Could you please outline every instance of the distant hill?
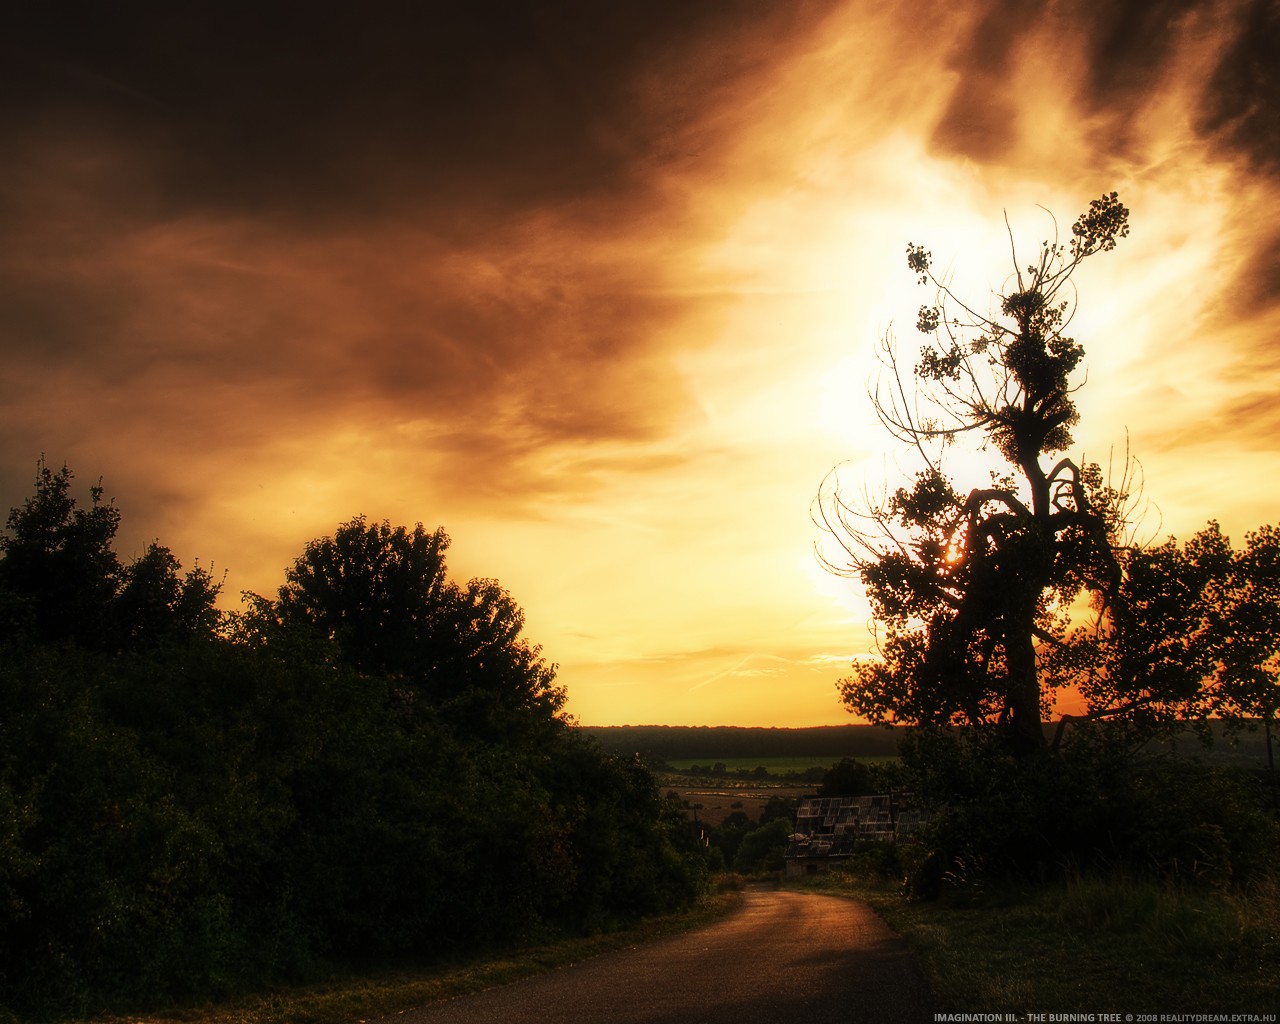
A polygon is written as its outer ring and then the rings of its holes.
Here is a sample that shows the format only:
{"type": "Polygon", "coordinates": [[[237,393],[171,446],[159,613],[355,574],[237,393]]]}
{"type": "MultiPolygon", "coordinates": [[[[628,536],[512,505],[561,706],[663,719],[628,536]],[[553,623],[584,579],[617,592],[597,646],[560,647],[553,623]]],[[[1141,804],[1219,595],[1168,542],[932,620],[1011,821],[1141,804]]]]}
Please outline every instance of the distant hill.
{"type": "Polygon", "coordinates": [[[613,753],[640,753],[644,758],[668,760],[766,757],[829,756],[833,759],[897,755],[900,733],[871,725],[856,725],[798,728],[759,728],[724,726],[646,726],[582,726],[582,731],[596,738],[604,749],[613,753]]]}
{"type": "MultiPolygon", "coordinates": [[[[645,759],[714,761],[732,758],[797,757],[819,756],[833,759],[847,758],[897,756],[899,741],[908,732],[867,725],[854,725],[802,728],[758,728],[723,726],[643,726],[582,727],[582,731],[596,738],[606,751],[623,754],[640,753],[645,759]]],[[[1228,737],[1221,723],[1212,724],[1216,742],[1206,749],[1191,731],[1163,743],[1152,742],[1146,749],[1153,753],[1173,753],[1221,763],[1248,764],[1261,767],[1267,764],[1266,739],[1256,723],[1235,737],[1228,737]]],[[[1050,736],[1056,723],[1045,723],[1050,736]]]]}

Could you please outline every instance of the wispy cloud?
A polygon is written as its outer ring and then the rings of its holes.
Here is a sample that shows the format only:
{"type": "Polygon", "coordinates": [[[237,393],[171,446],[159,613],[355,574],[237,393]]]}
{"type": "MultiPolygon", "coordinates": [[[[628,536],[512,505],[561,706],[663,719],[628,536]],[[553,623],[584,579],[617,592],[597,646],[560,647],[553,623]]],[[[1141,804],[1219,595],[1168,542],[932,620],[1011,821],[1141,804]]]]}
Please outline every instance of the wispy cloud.
{"type": "Polygon", "coordinates": [[[74,34],[39,4],[12,15],[0,50],[0,410],[0,504],[22,500],[40,452],[106,484],[125,512],[126,546],[156,538],[232,570],[228,589],[270,590],[304,542],[356,513],[446,526],[457,572],[497,576],[513,590],[584,719],[812,724],[843,720],[833,684],[869,646],[865,602],[815,575],[808,510],[822,476],[841,458],[893,469],[865,396],[873,338],[894,323],[910,325],[920,298],[900,264],[906,241],[926,242],[976,295],[1000,286],[1008,251],[1001,210],[1029,246],[1068,221],[1091,196],[1118,187],[1133,211],[1134,232],[1097,275],[1082,275],[1079,329],[1090,367],[1079,445],[1096,458],[1129,435],[1169,529],[1184,535],[1212,515],[1237,532],[1275,515],[1277,264],[1274,4],[1253,2],[868,4],[855,0],[716,4],[567,2],[479,9],[385,4],[299,21],[239,3],[89,13],[74,34]]]}

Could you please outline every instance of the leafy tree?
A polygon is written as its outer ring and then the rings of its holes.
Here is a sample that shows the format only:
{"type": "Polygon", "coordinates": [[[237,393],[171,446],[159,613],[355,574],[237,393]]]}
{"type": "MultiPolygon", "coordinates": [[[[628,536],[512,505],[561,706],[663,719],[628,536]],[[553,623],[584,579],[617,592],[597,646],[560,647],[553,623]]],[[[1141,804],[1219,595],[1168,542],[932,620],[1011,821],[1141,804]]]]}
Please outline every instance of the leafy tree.
{"type": "MultiPolygon", "coordinates": [[[[1219,558],[1221,571],[1208,596],[1210,605],[1206,632],[1209,648],[1214,653],[1212,680],[1219,714],[1259,717],[1271,728],[1280,705],[1280,529],[1271,524],[1246,534],[1244,549],[1233,550],[1225,543],[1219,558]]],[[[1204,534],[1216,534],[1218,525],[1212,522],[1204,534]]]]}
{"type": "Polygon", "coordinates": [[[757,826],[744,811],[733,811],[711,830],[708,837],[711,847],[721,853],[726,866],[732,866],[743,838],[757,826]]]}
{"type": "Polygon", "coordinates": [[[1280,705],[1280,528],[1270,524],[1246,535],[1246,547],[1233,556],[1227,599],[1222,603],[1230,610],[1215,622],[1215,648],[1220,652],[1215,678],[1229,705],[1261,719],[1265,728],[1273,810],[1280,811],[1280,789],[1276,777],[1274,742],[1275,723],[1280,705]]]}
{"type": "Polygon", "coordinates": [[[119,572],[119,592],[115,596],[113,617],[118,624],[120,638],[131,647],[147,647],[169,642],[180,642],[213,635],[218,627],[219,618],[215,603],[221,587],[209,571],[197,565],[181,576],[182,565],[168,548],[153,541],[143,555],[119,572]]]}
{"type": "Polygon", "coordinates": [[[742,838],[732,863],[734,870],[742,872],[773,871],[782,869],[784,855],[793,827],[790,819],[777,818],[746,833],[742,838]]]}
{"type": "Polygon", "coordinates": [[[852,758],[843,758],[824,773],[818,796],[823,797],[858,796],[875,792],[876,789],[869,766],[852,758]]]}
{"type": "Polygon", "coordinates": [[[338,646],[347,662],[367,673],[400,674],[418,669],[426,646],[443,647],[449,627],[451,597],[444,556],[450,541],[442,528],[428,534],[420,524],[412,531],[385,523],[368,525],[363,515],[340,526],[333,536],[311,540],[287,572],[275,609],[284,620],[305,623],[338,646]]]}
{"type": "Polygon", "coordinates": [[[759,819],[761,826],[777,819],[784,819],[790,822],[794,821],[798,800],[794,798],[789,798],[776,795],[769,797],[759,819]]]}
{"type": "Polygon", "coordinates": [[[1094,201],[1073,226],[1069,242],[1045,241],[1035,263],[1022,267],[1014,250],[1014,268],[994,314],[986,315],[960,300],[934,271],[930,252],[915,244],[907,246],[908,269],[936,291],[934,304],[921,307],[916,326],[927,338],[910,370],[892,335],[884,337],[880,350],[886,374],[871,395],[877,414],[892,436],[915,451],[924,464],[911,485],[899,488],[879,505],[850,502],[837,487],[818,500],[820,519],[842,546],[848,562],[832,567],[863,579],[879,629],[879,659],[856,664],[853,676],[842,682],[842,697],[849,708],[875,722],[940,725],[963,724],[998,734],[1001,743],[1019,759],[1029,758],[1047,745],[1041,722],[1052,697],[1039,663],[1042,646],[1062,640],[1067,610],[1082,590],[1110,596],[1123,574],[1115,553],[1123,526],[1126,486],[1106,486],[1100,468],[1059,457],[1071,444],[1071,429],[1078,421],[1074,379],[1085,350],[1066,333],[1073,309],[1071,277],[1084,260],[1112,249],[1128,232],[1128,211],[1113,192],[1094,201]],[[994,448],[1005,465],[991,472],[989,484],[961,491],[943,469],[947,450],[963,436],[973,436],[983,450],[994,448]]]}
{"type": "Polygon", "coordinates": [[[554,684],[555,667],[542,660],[540,648],[522,639],[523,613],[496,580],[472,579],[464,587],[447,579],[445,557],[450,540],[441,528],[429,533],[419,523],[412,531],[386,522],[371,524],[362,516],[341,525],[332,536],[311,541],[290,569],[274,603],[259,601],[259,608],[282,625],[302,626],[333,642],[346,660],[361,671],[402,679],[407,697],[476,721],[546,721],[558,715],[564,703],[564,691],[554,684]]]}
{"type": "Polygon", "coordinates": [[[552,887],[570,883],[560,915],[590,929],[609,927],[638,915],[669,911],[688,904],[704,892],[708,881],[709,856],[678,798],[661,795],[656,778],[639,757],[604,753],[576,729],[564,730],[549,750],[547,786],[553,796],[553,809],[566,828],[562,840],[572,862],[568,873],[553,865],[544,884],[552,887]]]}
{"type": "Polygon", "coordinates": [[[0,536],[0,611],[5,618],[8,639],[26,638],[39,643],[75,642],[92,648],[120,650],[212,635],[219,623],[215,605],[221,584],[199,565],[182,576],[181,565],[170,550],[153,542],[145,554],[125,567],[112,548],[122,517],[114,503],[105,501],[101,482],[91,487],[89,507],[80,507],[71,493],[72,472],[65,466],[54,472],[42,458],[38,464],[34,495],[8,513],[5,535],[0,536]]]}
{"type": "MultiPolygon", "coordinates": [[[[1270,526],[1246,535],[1246,547],[1236,551],[1216,522],[1212,522],[1181,546],[1174,538],[1144,549],[1128,548],[1116,553],[1123,572],[1116,588],[1093,622],[1072,627],[1061,642],[1046,651],[1045,668],[1058,685],[1074,685],[1084,699],[1087,717],[1112,719],[1111,737],[1135,746],[1155,734],[1194,726],[1208,742],[1213,718],[1234,727],[1261,719],[1269,733],[1280,696],[1280,531],[1270,526]]],[[[1071,716],[1064,716],[1058,736],[1071,716]]]]}
{"type": "Polygon", "coordinates": [[[16,628],[41,643],[73,639],[98,644],[108,636],[109,608],[117,589],[121,568],[112,546],[121,518],[114,504],[103,500],[104,490],[101,482],[90,488],[90,507],[80,508],[71,493],[72,472],[65,466],[54,472],[42,458],[38,464],[34,495],[8,514],[5,534],[0,537],[0,588],[5,589],[16,628]]]}
{"type": "MultiPolygon", "coordinates": [[[[310,979],[376,954],[420,956],[569,930],[598,929],[685,905],[706,889],[709,857],[678,804],[661,798],[655,778],[638,759],[610,756],[558,715],[562,694],[551,685],[553,671],[519,635],[520,611],[492,580],[453,585],[444,577],[444,535],[350,524],[329,542],[312,544],[278,603],[263,601],[199,645],[171,642],[210,629],[212,581],[197,569],[183,578],[172,554],[157,543],[128,567],[113,559],[114,515],[97,535],[100,568],[112,585],[96,592],[104,633],[52,635],[6,646],[0,667],[0,1015],[81,1017],[189,1003],[310,979]]],[[[42,475],[36,498],[12,516],[6,591],[18,611],[44,608],[39,576],[17,573],[42,534],[56,538],[83,526],[63,472],[42,475]]],[[[65,550],[51,541],[47,558],[65,550]]]]}
{"type": "Polygon", "coordinates": [[[874,722],[918,725],[901,748],[913,789],[936,810],[930,833],[939,866],[959,855],[977,855],[991,868],[1019,870],[1063,857],[1158,866],[1173,873],[1187,852],[1212,846],[1217,880],[1248,876],[1266,839],[1253,812],[1215,819],[1160,800],[1160,790],[1175,774],[1133,754],[1147,738],[1197,722],[1206,736],[1210,718],[1262,719],[1269,729],[1280,699],[1280,533],[1270,526],[1251,534],[1237,551],[1214,522],[1187,541],[1144,547],[1130,543],[1133,465],[1127,458],[1118,482],[1065,456],[1078,415],[1074,400],[1084,350],[1067,332],[1074,308],[1073,273],[1085,259],[1110,250],[1128,233],[1128,212],[1113,192],[1100,198],[1075,223],[1068,244],[1045,241],[1034,264],[1015,267],[989,316],[964,303],[934,271],[930,252],[909,244],[907,266],[937,297],[919,311],[916,327],[926,338],[915,357],[904,355],[891,335],[881,342],[883,373],[871,396],[881,423],[922,461],[914,480],[878,501],[849,501],[837,485],[820,493],[818,519],[841,544],[847,559],[832,568],[862,578],[878,626],[878,658],[857,664],[840,689],[849,708],[874,722]],[[965,436],[1003,461],[990,470],[988,484],[963,489],[944,472],[949,451],[965,436]],[[1072,687],[1086,703],[1085,719],[1108,722],[1106,729],[1058,730],[1050,744],[1042,725],[1058,688],[1072,687]],[[1087,623],[1079,614],[1086,597],[1094,613],[1087,623]]]}
{"type": "Polygon", "coordinates": [[[1183,546],[1171,538],[1159,545],[1121,550],[1115,554],[1123,573],[1091,622],[1074,624],[1043,656],[1043,668],[1056,685],[1074,685],[1087,708],[1084,716],[1063,715],[1054,741],[1061,737],[1066,724],[1075,717],[1112,719],[1110,736],[1124,745],[1137,746],[1156,732],[1199,721],[1204,730],[1215,703],[1206,682],[1213,669],[1213,653],[1206,634],[1218,613],[1214,594],[1231,559],[1229,543],[1214,524],[1183,546]]]}

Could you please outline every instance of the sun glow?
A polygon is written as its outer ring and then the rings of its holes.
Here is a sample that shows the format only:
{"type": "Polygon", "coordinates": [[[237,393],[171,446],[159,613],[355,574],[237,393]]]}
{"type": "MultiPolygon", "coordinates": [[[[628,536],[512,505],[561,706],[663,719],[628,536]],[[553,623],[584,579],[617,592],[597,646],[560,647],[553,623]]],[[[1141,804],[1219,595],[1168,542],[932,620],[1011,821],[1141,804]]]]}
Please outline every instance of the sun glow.
{"type": "MultiPolygon", "coordinates": [[[[1085,346],[1088,373],[1071,455],[1104,464],[1127,448],[1141,460],[1154,534],[1188,535],[1213,515],[1232,536],[1274,518],[1280,383],[1271,212],[1280,198],[1256,102],[1231,74],[1246,66],[1245,5],[1228,0],[1179,13],[1149,42],[1121,30],[1111,9],[1066,1],[1012,19],[1001,5],[927,1],[911,6],[836,0],[814,5],[759,5],[750,16],[707,4],[697,28],[657,5],[643,29],[605,49],[488,54],[494,76],[443,106],[404,68],[406,99],[368,93],[324,52],[323,82],[351,101],[320,109],[302,77],[262,80],[297,130],[241,138],[261,114],[238,93],[214,94],[196,117],[151,55],[137,54],[162,103],[79,72],[14,123],[5,178],[13,213],[2,267],[16,300],[0,332],[6,352],[6,499],[21,502],[38,452],[105,482],[120,504],[130,545],[158,536],[184,558],[229,569],[227,604],[243,589],[271,593],[305,542],[357,514],[447,529],[454,575],[497,576],[527,612],[527,633],[559,667],[572,712],[587,723],[816,724],[847,721],[835,681],[873,647],[858,581],[825,574],[813,549],[839,565],[841,551],[810,519],[820,485],[876,503],[923,468],[916,454],[891,442],[867,398],[882,373],[876,345],[892,336],[913,366],[917,308],[934,300],[905,267],[906,244],[924,245],[953,289],[985,314],[1017,262],[1025,263],[1099,193],[1119,190],[1134,230],[1116,251],[1082,269],[1072,334],[1085,346]]],[[[943,467],[962,493],[1009,468],[962,437],[943,467]]],[[[610,40],[609,4],[582,14],[610,40]]]]}

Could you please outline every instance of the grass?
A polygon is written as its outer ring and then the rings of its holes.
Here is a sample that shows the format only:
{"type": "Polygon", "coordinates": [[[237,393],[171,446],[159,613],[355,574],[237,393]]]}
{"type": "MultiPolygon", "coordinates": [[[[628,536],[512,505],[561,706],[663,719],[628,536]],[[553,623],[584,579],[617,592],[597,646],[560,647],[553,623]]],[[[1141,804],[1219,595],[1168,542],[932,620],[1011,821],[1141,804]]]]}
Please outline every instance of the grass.
{"type": "MultiPolygon", "coordinates": [[[[350,1024],[397,1013],[434,1001],[513,982],[606,953],[702,926],[730,912],[741,903],[741,892],[729,890],[714,894],[689,911],[647,920],[628,930],[507,951],[460,964],[392,970],[336,978],[324,984],[306,986],[223,1004],[175,1009],[157,1014],[97,1018],[92,1024],[350,1024]]],[[[0,1024],[17,1024],[17,1019],[0,1012],[0,1024]]]]}
{"type": "Polygon", "coordinates": [[[931,978],[939,1012],[1029,1013],[1274,1013],[1280,1005],[1280,881],[1272,879],[1243,894],[1176,889],[1147,878],[1075,875],[1058,883],[1025,884],[972,882],[946,891],[938,902],[908,901],[891,882],[834,875],[815,881],[813,887],[866,900],[909,942],[931,978]]]}

